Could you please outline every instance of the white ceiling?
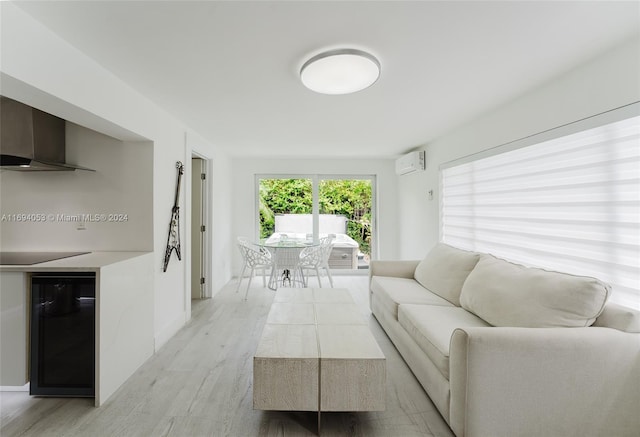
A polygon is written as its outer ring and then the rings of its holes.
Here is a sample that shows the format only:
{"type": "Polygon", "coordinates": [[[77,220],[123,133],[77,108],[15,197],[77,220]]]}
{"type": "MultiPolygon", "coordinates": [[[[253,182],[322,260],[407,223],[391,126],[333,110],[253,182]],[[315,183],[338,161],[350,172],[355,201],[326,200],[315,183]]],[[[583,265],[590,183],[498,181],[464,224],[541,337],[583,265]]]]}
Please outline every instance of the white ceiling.
{"type": "Polygon", "coordinates": [[[20,7],[211,142],[238,156],[369,156],[393,156],[420,146],[603,52],[640,31],[640,3],[633,1],[622,2],[424,1],[281,1],[196,1],[85,2],[33,1],[19,3],[20,7]],[[302,86],[298,72],[305,60],[326,48],[364,48],[381,61],[382,71],[379,81],[368,89],[351,95],[333,96],[315,94],[302,86]]]}

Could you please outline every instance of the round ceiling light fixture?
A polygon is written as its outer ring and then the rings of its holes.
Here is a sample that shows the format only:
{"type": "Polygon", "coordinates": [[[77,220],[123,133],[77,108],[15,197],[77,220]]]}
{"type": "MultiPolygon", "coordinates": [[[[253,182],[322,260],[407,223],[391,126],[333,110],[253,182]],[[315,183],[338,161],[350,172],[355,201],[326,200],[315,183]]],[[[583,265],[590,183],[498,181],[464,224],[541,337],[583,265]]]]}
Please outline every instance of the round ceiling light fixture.
{"type": "Polygon", "coordinates": [[[336,95],[353,93],[367,88],[377,81],[380,75],[380,63],[372,54],[356,49],[337,49],[318,54],[305,62],[300,71],[300,76],[303,84],[308,88],[318,93],[336,95]]]}

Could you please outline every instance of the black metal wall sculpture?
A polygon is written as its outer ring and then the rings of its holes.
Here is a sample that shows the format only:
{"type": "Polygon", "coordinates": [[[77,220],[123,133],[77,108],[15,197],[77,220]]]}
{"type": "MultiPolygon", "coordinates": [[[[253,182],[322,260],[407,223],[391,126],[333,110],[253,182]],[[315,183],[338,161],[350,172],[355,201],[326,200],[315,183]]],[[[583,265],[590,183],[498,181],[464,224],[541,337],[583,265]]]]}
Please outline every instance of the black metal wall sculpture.
{"type": "Polygon", "coordinates": [[[163,272],[166,272],[172,252],[175,250],[178,260],[181,260],[180,234],[179,213],[179,198],[181,182],[181,179],[184,172],[184,167],[182,162],[178,161],[176,164],[177,172],[177,181],[174,201],[168,235],[163,267],[163,272]]]}

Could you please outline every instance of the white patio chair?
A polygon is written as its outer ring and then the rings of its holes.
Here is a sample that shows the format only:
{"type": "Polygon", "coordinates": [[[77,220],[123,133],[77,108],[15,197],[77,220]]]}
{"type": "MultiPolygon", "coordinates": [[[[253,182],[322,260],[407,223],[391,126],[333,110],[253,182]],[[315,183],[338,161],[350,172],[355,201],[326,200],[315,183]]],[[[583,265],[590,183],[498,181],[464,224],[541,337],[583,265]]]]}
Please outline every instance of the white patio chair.
{"type": "Polygon", "coordinates": [[[299,285],[304,286],[297,276],[302,276],[302,272],[299,272],[299,266],[298,268],[300,253],[305,248],[293,247],[278,247],[273,249],[273,255],[275,267],[278,271],[274,273],[276,281],[275,287],[278,287],[278,275],[280,275],[279,279],[281,282],[282,287],[288,286],[290,287],[299,285]]]}
{"type": "Polygon", "coordinates": [[[244,259],[244,263],[238,282],[236,292],[239,292],[240,285],[247,267],[251,267],[251,270],[244,299],[245,301],[247,299],[248,293],[254,274],[255,268],[262,268],[263,280],[263,286],[266,287],[266,268],[273,268],[273,260],[270,252],[263,248],[258,248],[247,239],[239,236],[237,240],[239,249],[244,259]]]}
{"type": "Polygon", "coordinates": [[[328,261],[332,248],[332,243],[335,238],[335,235],[331,234],[324,238],[320,239],[320,244],[317,246],[305,248],[300,252],[299,260],[294,273],[300,272],[302,276],[301,280],[305,287],[307,286],[308,282],[305,278],[304,274],[304,270],[314,269],[318,279],[319,287],[322,288],[320,269],[325,268],[332,289],[333,288],[333,284],[328,261]]]}

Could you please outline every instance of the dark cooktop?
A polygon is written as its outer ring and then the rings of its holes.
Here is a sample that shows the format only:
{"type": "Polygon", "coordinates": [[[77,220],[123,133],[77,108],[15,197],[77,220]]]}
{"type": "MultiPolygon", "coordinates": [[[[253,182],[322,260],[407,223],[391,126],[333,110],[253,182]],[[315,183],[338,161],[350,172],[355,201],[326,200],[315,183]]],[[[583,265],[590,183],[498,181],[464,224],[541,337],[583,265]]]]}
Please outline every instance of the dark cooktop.
{"type": "Polygon", "coordinates": [[[0,265],[31,265],[66,258],[89,253],[91,252],[0,252],[0,265]]]}

